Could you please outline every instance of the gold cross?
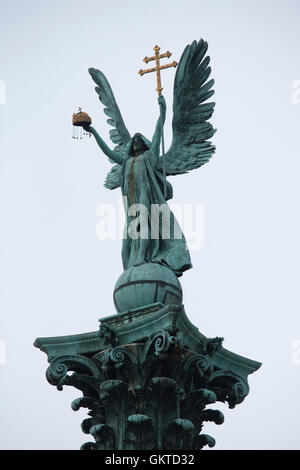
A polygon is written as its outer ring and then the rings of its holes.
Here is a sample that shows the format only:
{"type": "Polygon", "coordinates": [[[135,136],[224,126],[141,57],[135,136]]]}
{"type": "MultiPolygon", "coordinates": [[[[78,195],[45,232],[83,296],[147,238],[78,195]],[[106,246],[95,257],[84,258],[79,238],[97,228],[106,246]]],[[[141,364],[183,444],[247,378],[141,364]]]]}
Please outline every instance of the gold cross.
{"type": "Polygon", "coordinates": [[[160,70],[165,69],[171,67],[175,67],[179,64],[175,61],[172,62],[172,63],[164,65],[160,65],[159,61],[161,58],[168,57],[168,58],[172,55],[170,51],[165,52],[167,53],[159,54],[160,48],[157,44],[154,48],[155,54],[155,56],[149,57],[146,56],[143,60],[146,64],[150,61],[155,60],[156,62],[156,66],[152,68],[143,70],[142,69],[138,72],[141,76],[145,74],[146,73],[148,73],[156,71],[157,79],[157,86],[156,90],[157,90],[159,96],[160,96],[163,89],[161,85],[161,83],[160,70]]]}

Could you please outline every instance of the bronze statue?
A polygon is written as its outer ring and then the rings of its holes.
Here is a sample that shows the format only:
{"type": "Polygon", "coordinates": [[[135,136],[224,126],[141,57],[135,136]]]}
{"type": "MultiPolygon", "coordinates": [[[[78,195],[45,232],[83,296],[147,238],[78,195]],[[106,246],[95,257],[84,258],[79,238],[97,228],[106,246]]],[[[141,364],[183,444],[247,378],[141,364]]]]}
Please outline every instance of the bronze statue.
{"type": "Polygon", "coordinates": [[[156,59],[157,64],[156,68],[139,71],[140,75],[157,70],[160,113],[152,140],[146,139],[142,134],[138,133],[131,137],[125,125],[108,81],[101,71],[93,68],[88,70],[97,85],[96,90],[104,107],[104,112],[110,117],[107,121],[113,128],[109,133],[115,147],[112,151],[93,127],[84,124],[84,129],[93,135],[104,154],[115,164],[107,176],[105,186],[110,189],[120,187],[125,200],[126,220],[122,250],[123,270],[146,263],[158,263],[171,269],[178,277],[192,266],[185,239],[167,202],[173,195],[172,186],[165,176],[185,173],[201,166],[209,160],[215,151],[214,146],[207,140],[212,137],[215,131],[208,120],[212,115],[215,103],[205,103],[213,94],[213,80],[207,81],[210,75],[209,58],[206,54],[208,44],[200,39],[185,48],[177,68],[174,85],[173,118],[173,141],[166,155],[160,156],[160,149],[166,113],[165,98],[161,95],[160,70],[172,66],[177,66],[176,62],[163,66],[159,65],[158,58],[170,56],[169,52],[159,55],[159,46],[154,47],[156,56],[144,59],[145,62],[156,59]],[[167,228],[163,226],[164,218],[159,216],[159,211],[163,209],[170,219],[167,228]]]}

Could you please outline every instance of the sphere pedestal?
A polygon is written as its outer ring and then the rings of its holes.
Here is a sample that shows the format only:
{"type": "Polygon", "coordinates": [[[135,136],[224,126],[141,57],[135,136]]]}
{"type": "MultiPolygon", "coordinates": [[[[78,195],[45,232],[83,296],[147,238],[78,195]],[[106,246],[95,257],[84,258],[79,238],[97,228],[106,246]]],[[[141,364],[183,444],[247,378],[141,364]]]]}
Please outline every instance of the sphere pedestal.
{"type": "Polygon", "coordinates": [[[181,285],[177,277],[172,270],[160,264],[151,262],[142,264],[138,266],[133,266],[121,274],[116,283],[113,294],[115,307],[118,313],[122,313],[154,304],[158,302],[165,306],[170,304],[177,305],[182,305],[182,290],[181,285]]]}

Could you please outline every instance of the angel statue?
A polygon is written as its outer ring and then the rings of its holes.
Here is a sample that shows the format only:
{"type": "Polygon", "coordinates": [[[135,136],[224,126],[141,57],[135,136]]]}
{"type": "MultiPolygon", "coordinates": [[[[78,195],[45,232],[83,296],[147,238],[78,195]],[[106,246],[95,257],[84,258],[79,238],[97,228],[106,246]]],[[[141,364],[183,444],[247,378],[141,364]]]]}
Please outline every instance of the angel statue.
{"type": "Polygon", "coordinates": [[[126,213],[124,234],[122,244],[122,259],[124,271],[134,266],[138,266],[144,263],[157,263],[171,269],[178,278],[183,272],[192,267],[191,261],[185,238],[182,233],[178,234],[178,223],[167,203],[173,196],[172,186],[164,177],[186,173],[201,166],[209,160],[216,150],[209,140],[216,131],[208,121],[212,115],[215,103],[206,101],[215,93],[212,89],[214,81],[208,79],[211,72],[209,65],[210,58],[206,55],[208,44],[202,39],[186,46],[176,70],[173,97],[173,138],[171,146],[164,156],[160,156],[160,147],[166,114],[166,103],[162,94],[158,98],[160,112],[151,142],[138,132],[131,137],[125,125],[108,81],[101,71],[92,68],[88,71],[97,85],[95,89],[104,108],[104,112],[110,118],[106,121],[114,128],[110,132],[110,137],[115,146],[112,151],[91,125],[83,125],[85,131],[92,134],[103,153],[115,164],[106,177],[105,187],[109,189],[121,188],[126,213]]]}

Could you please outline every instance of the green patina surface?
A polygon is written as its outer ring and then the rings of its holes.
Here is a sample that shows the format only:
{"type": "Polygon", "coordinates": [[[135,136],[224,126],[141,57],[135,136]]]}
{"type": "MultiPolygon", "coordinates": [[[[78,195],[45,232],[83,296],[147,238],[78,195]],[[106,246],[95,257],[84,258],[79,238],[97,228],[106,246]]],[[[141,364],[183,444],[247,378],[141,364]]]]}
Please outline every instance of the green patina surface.
{"type": "Polygon", "coordinates": [[[147,305],[159,302],[163,304],[182,304],[182,289],[178,279],[172,270],[158,263],[144,263],[138,266],[133,266],[122,273],[117,282],[114,289],[114,302],[118,313],[120,313],[147,305]]]}
{"type": "Polygon", "coordinates": [[[88,334],[36,339],[35,345],[47,354],[50,364],[47,370],[47,381],[61,390],[66,386],[72,386],[82,391],[83,396],[73,401],[72,407],[75,411],[82,407],[88,408],[90,417],[82,422],[82,432],[93,435],[95,441],[84,444],[81,449],[200,449],[207,445],[211,447],[215,444],[214,438],[201,432],[206,421],[222,424],[224,419],[222,412],[206,407],[218,401],[225,402],[232,408],[243,401],[249,392],[248,376],[260,367],[259,363],[233,353],[222,347],[223,338],[207,338],[189,321],[182,305],[164,305],[157,303],[148,306],[101,319],[99,330],[88,334]]]}
{"type": "MultiPolygon", "coordinates": [[[[190,255],[186,247],[184,236],[176,238],[174,228],[178,229],[176,219],[168,207],[167,201],[172,198],[172,185],[164,180],[159,149],[166,110],[164,98],[159,98],[160,113],[152,141],[138,133],[131,138],[125,126],[108,81],[100,70],[90,69],[90,73],[97,85],[96,90],[108,116],[108,123],[114,127],[109,133],[116,146],[112,151],[93,127],[87,126],[86,130],[92,133],[101,149],[115,164],[106,179],[105,186],[112,190],[119,186],[129,205],[139,203],[148,210],[140,214],[137,225],[132,226],[132,216],[126,211],[122,256],[124,271],[117,280],[114,291],[114,303],[118,313],[101,319],[99,331],[77,335],[43,338],[37,338],[34,345],[47,354],[50,364],[46,373],[48,382],[61,390],[65,385],[76,387],[83,395],[72,402],[72,407],[75,411],[82,407],[87,408],[89,417],[82,422],[82,431],[93,436],[94,440],[83,445],[82,449],[201,449],[205,446],[214,446],[215,440],[201,431],[208,420],[221,425],[224,419],[222,412],[206,407],[218,401],[227,403],[231,409],[243,401],[249,392],[248,375],[257,370],[261,364],[228,351],[222,346],[223,338],[207,338],[189,321],[182,304],[182,289],[177,277],[191,267],[190,255]],[[171,229],[169,238],[164,237],[162,219],[154,216],[154,227],[157,237],[128,237],[135,230],[148,235],[153,218],[149,216],[153,204],[164,205],[169,211],[171,229]]],[[[214,153],[214,147],[209,140],[215,131],[209,121],[215,104],[206,102],[212,95],[213,80],[208,81],[210,70],[206,42],[201,40],[186,47],[177,68],[174,85],[173,120],[173,142],[165,157],[166,176],[181,174],[199,167],[208,161],[214,153]]]]}

